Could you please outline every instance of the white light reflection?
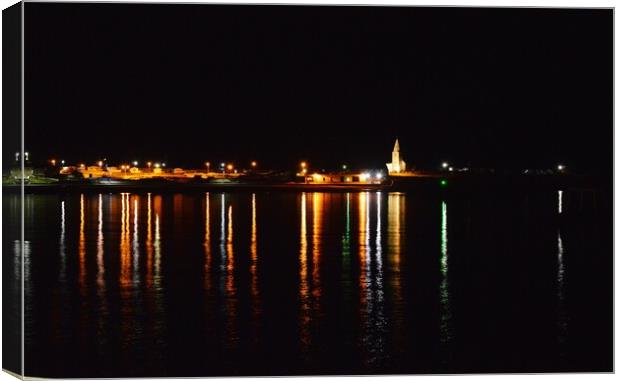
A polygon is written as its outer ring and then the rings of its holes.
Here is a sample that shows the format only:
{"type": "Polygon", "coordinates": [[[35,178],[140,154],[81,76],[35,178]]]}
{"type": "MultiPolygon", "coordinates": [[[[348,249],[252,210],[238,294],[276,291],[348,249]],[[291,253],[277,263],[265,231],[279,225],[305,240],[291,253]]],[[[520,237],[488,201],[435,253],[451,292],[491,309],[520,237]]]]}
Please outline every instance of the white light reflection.
{"type": "Polygon", "coordinates": [[[60,257],[61,261],[60,268],[60,281],[63,282],[66,280],[66,248],[65,235],[66,231],[65,208],[65,201],[61,201],[61,229],[59,246],[60,250],[60,257]]]}
{"type": "Polygon", "coordinates": [[[204,240],[205,264],[204,270],[205,276],[205,288],[210,290],[211,286],[211,279],[210,274],[212,257],[211,250],[211,243],[210,220],[210,195],[208,191],[205,196],[205,233],[204,240]]]}
{"type": "Polygon", "coordinates": [[[98,214],[97,237],[97,285],[99,296],[102,299],[105,290],[104,273],[105,273],[104,262],[104,244],[103,225],[102,194],[99,194],[98,199],[98,214]]]}
{"type": "Polygon", "coordinates": [[[442,344],[447,344],[451,339],[451,316],[450,301],[448,277],[448,240],[447,203],[442,200],[441,209],[441,246],[440,269],[442,277],[441,276],[440,291],[440,307],[441,311],[440,324],[441,335],[440,339],[442,344]]]}
{"type": "Polygon", "coordinates": [[[558,315],[558,341],[562,344],[565,342],[567,334],[568,317],[567,316],[565,296],[565,274],[564,251],[564,247],[561,232],[558,228],[557,237],[557,259],[558,263],[557,282],[558,315]]]}

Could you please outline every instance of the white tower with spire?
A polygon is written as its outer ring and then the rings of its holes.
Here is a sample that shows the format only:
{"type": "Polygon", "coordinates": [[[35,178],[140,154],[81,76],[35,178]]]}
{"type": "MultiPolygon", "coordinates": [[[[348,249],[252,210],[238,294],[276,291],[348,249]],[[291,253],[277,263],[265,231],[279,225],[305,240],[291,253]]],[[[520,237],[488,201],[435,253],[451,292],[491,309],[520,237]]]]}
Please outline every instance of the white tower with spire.
{"type": "Polygon", "coordinates": [[[392,154],[392,163],[386,163],[389,173],[400,173],[406,171],[406,165],[405,161],[401,159],[400,152],[399,143],[398,139],[396,139],[394,147],[392,154]]]}

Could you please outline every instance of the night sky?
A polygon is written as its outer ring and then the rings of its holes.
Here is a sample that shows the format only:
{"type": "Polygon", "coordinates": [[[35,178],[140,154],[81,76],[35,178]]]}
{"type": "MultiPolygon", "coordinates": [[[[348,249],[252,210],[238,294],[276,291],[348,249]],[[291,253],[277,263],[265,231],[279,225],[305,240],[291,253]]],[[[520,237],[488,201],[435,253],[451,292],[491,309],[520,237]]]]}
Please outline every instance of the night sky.
{"type": "MultiPolygon", "coordinates": [[[[62,4],[26,3],[25,121],[26,147],[34,161],[51,158],[90,163],[105,156],[112,163],[133,160],[164,160],[171,166],[197,167],[206,162],[232,161],[242,168],[254,158],[263,167],[290,169],[306,158],[312,167],[332,168],[346,162],[351,167],[384,168],[397,136],[406,162],[418,168],[437,168],[443,159],[460,166],[507,168],[553,167],[560,162],[580,171],[600,171],[611,176],[613,144],[613,10],[515,9],[384,7],[98,4],[62,4]]],[[[5,151],[5,158],[12,158],[15,150],[5,151]]]]}

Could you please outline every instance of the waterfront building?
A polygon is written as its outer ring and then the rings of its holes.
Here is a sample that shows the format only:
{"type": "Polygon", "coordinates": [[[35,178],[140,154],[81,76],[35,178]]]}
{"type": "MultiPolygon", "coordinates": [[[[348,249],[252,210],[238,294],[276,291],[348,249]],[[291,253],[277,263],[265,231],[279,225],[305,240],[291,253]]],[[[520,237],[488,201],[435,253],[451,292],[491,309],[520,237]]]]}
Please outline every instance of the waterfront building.
{"type": "Polygon", "coordinates": [[[380,172],[373,175],[372,173],[341,173],[335,172],[337,173],[317,173],[306,175],[301,174],[304,178],[304,182],[307,184],[378,184],[383,182],[383,176],[380,172]]]}

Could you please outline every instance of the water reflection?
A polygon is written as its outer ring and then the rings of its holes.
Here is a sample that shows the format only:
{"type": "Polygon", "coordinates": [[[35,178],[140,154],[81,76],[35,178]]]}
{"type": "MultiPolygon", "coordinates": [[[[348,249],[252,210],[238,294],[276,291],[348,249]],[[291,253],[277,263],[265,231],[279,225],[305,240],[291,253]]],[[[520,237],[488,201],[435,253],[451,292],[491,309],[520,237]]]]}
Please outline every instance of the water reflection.
{"type": "Polygon", "coordinates": [[[342,280],[344,288],[343,296],[345,301],[348,301],[350,297],[352,283],[350,278],[351,262],[351,241],[350,210],[350,202],[351,197],[350,193],[347,193],[345,203],[345,227],[344,232],[342,235],[342,280]]]}
{"type": "Polygon", "coordinates": [[[132,262],[133,270],[133,275],[132,279],[134,287],[137,287],[139,280],[139,266],[140,260],[139,239],[138,226],[139,210],[138,205],[139,199],[138,195],[134,196],[133,219],[133,231],[132,250],[133,264],[132,262]]]}
{"type": "MultiPolygon", "coordinates": [[[[567,335],[568,319],[565,296],[565,274],[564,251],[564,246],[561,231],[558,227],[557,234],[557,261],[558,265],[557,272],[557,292],[558,314],[557,324],[558,326],[558,340],[561,345],[565,343],[567,335]]],[[[558,212],[561,213],[561,207],[558,212]]]]}
{"type": "Polygon", "coordinates": [[[317,304],[321,295],[320,276],[321,244],[322,234],[323,213],[324,193],[313,193],[313,212],[312,239],[312,291],[313,301],[315,305],[315,308],[318,308],[317,304]]]}
{"type": "Polygon", "coordinates": [[[21,240],[14,240],[13,245],[13,275],[12,279],[16,282],[13,284],[15,290],[20,290],[21,286],[22,262],[21,254],[22,250],[21,240]]]}
{"type": "Polygon", "coordinates": [[[99,299],[100,307],[98,313],[98,318],[97,322],[98,326],[98,341],[103,344],[109,339],[108,337],[107,316],[109,312],[107,300],[105,295],[106,291],[105,279],[104,250],[103,216],[103,202],[102,195],[98,194],[97,213],[97,251],[96,255],[97,269],[96,286],[97,284],[97,295],[99,299]]]}
{"type": "Polygon", "coordinates": [[[79,289],[83,297],[86,293],[86,250],[85,227],[84,200],[84,196],[82,193],[80,196],[80,214],[79,237],[78,249],[79,263],[79,289]]]}
{"type": "Polygon", "coordinates": [[[147,226],[146,249],[146,287],[151,288],[153,284],[153,245],[152,222],[152,204],[151,193],[147,193],[147,226]]]}
{"type": "Polygon", "coordinates": [[[121,193],[121,223],[120,246],[120,261],[121,265],[120,274],[120,282],[122,289],[126,294],[126,286],[131,283],[130,272],[131,261],[130,234],[129,220],[130,216],[129,197],[129,193],[121,193]]]}
{"type": "Polygon", "coordinates": [[[386,258],[389,262],[391,271],[390,278],[390,293],[393,305],[393,331],[396,332],[393,341],[399,346],[404,345],[403,337],[398,333],[403,331],[404,317],[402,288],[401,281],[402,277],[401,272],[401,258],[403,251],[403,242],[405,234],[405,203],[406,197],[404,193],[394,192],[388,193],[388,203],[387,218],[388,222],[387,231],[387,245],[388,253],[386,258]]]}
{"type": "Polygon", "coordinates": [[[451,320],[450,299],[448,277],[448,223],[447,219],[448,215],[447,210],[447,203],[442,200],[441,207],[441,244],[440,267],[441,276],[440,291],[440,328],[441,334],[440,339],[442,344],[447,344],[451,339],[451,320]]]}
{"type": "MultiPolygon", "coordinates": [[[[236,347],[239,340],[236,321],[237,315],[237,306],[235,280],[235,259],[233,243],[233,212],[232,205],[228,205],[227,212],[227,230],[225,234],[225,250],[224,254],[226,259],[226,265],[224,272],[226,278],[225,287],[225,298],[226,320],[225,324],[226,328],[225,343],[229,349],[236,347]]],[[[222,215],[224,219],[225,201],[224,196],[222,199],[222,215]]],[[[222,229],[226,221],[222,220],[222,229]]]]}
{"type": "Polygon", "coordinates": [[[66,279],[66,245],[65,236],[66,230],[65,207],[65,201],[61,201],[61,229],[59,242],[60,256],[61,261],[59,278],[60,282],[64,283],[66,279]]]}
{"type": "Polygon", "coordinates": [[[388,194],[388,244],[391,253],[390,260],[395,266],[395,271],[399,271],[399,265],[401,260],[402,246],[402,241],[405,231],[404,227],[405,205],[405,195],[402,193],[394,192],[388,194]]]}
{"type": "Polygon", "coordinates": [[[256,195],[254,192],[252,195],[252,205],[251,228],[250,245],[251,263],[250,267],[251,281],[251,293],[254,298],[258,297],[257,278],[257,233],[256,208],[256,195]]]}
{"type": "Polygon", "coordinates": [[[205,275],[205,289],[210,290],[211,288],[211,278],[210,273],[212,261],[211,244],[210,217],[210,195],[208,191],[205,196],[205,209],[204,240],[203,247],[204,245],[205,263],[204,273],[205,275]]]}
{"type": "Polygon", "coordinates": [[[160,224],[162,205],[162,201],[161,196],[157,195],[154,199],[155,219],[155,234],[153,246],[154,250],[154,285],[158,290],[161,286],[161,237],[160,224]]]}
{"type": "Polygon", "coordinates": [[[220,202],[220,243],[220,268],[221,272],[225,272],[226,254],[226,224],[225,201],[225,196],[222,192],[220,202]]]}
{"type": "Polygon", "coordinates": [[[101,298],[103,297],[105,286],[104,275],[105,271],[104,262],[104,245],[103,222],[103,207],[102,196],[100,193],[98,196],[98,214],[97,237],[97,283],[101,298]]]}
{"type": "Polygon", "coordinates": [[[304,191],[301,195],[301,202],[300,207],[301,211],[300,232],[300,252],[299,256],[300,266],[300,284],[299,288],[300,308],[300,337],[303,351],[309,346],[310,301],[309,296],[308,269],[307,259],[308,261],[307,223],[307,203],[306,194],[304,191]]]}
{"type": "MultiPolygon", "coordinates": [[[[249,193],[217,194],[199,193],[175,198],[171,195],[131,194],[46,196],[50,206],[39,210],[53,215],[54,227],[42,238],[36,237],[32,244],[34,268],[30,267],[30,243],[25,243],[26,279],[43,279],[34,289],[26,289],[26,302],[36,315],[32,336],[54,349],[45,354],[55,361],[63,360],[60,353],[89,362],[90,369],[123,363],[121,371],[144,363],[144,369],[179,370],[170,363],[182,358],[196,373],[206,370],[227,375],[230,369],[277,369],[276,360],[291,366],[286,371],[312,371],[325,364],[331,371],[344,363],[347,371],[422,370],[438,365],[448,371],[463,348],[457,342],[477,335],[476,329],[484,329],[484,321],[475,321],[471,333],[456,328],[468,325],[465,315],[494,319],[492,307],[473,299],[472,304],[484,310],[460,313],[455,307],[469,305],[472,290],[489,300],[495,291],[466,285],[473,276],[457,277],[460,263],[479,263],[493,253],[468,253],[461,245],[482,250],[515,240],[524,232],[519,224],[502,230],[502,236],[487,236],[480,242],[475,230],[489,222],[487,210],[475,215],[474,233],[457,234],[463,213],[479,213],[463,207],[458,197],[442,202],[433,197],[422,202],[410,194],[380,192],[272,194],[249,193]],[[35,255],[48,244],[59,245],[51,255],[35,255]],[[414,365],[403,363],[407,358],[420,362],[414,365]],[[187,196],[197,209],[187,208],[187,196]],[[294,220],[292,226],[281,222],[294,220]]],[[[567,269],[573,256],[578,237],[568,235],[571,219],[561,218],[562,227],[551,226],[546,235],[554,240],[552,246],[544,246],[558,266],[551,269],[537,300],[557,300],[558,311],[548,308],[540,312],[553,329],[545,333],[544,344],[572,353],[573,337],[580,327],[569,314],[578,300],[568,293],[567,280],[578,279],[579,269],[567,269]]],[[[539,210],[557,210],[556,217],[567,212],[562,193],[553,191],[539,210]]],[[[7,252],[15,251],[15,266],[7,269],[20,275],[20,241],[7,241],[7,252]]],[[[483,274],[509,262],[493,258],[474,270],[483,274]]],[[[481,335],[480,341],[489,348],[493,343],[513,357],[511,346],[501,347],[501,340],[481,335]]],[[[516,298],[519,307],[531,307],[530,298],[516,298]]],[[[511,285],[499,284],[510,294],[516,290],[511,285]]],[[[35,215],[45,222],[48,216],[35,215]]]]}
{"type": "Polygon", "coordinates": [[[384,290],[383,261],[381,244],[382,228],[381,204],[382,200],[381,192],[376,192],[374,208],[376,208],[374,249],[375,253],[374,258],[372,252],[373,248],[370,242],[372,232],[371,227],[371,196],[368,192],[360,194],[360,202],[359,206],[360,216],[360,253],[364,252],[360,257],[360,305],[362,313],[362,345],[365,350],[366,364],[372,367],[381,363],[385,358],[385,345],[387,326],[384,310],[384,290]]]}

